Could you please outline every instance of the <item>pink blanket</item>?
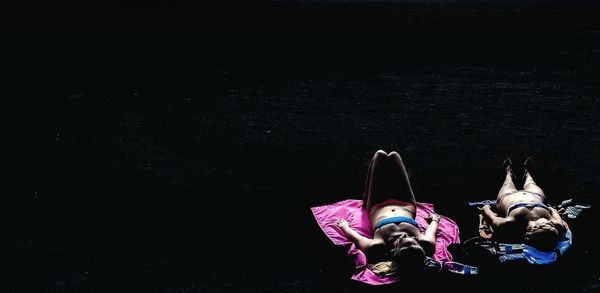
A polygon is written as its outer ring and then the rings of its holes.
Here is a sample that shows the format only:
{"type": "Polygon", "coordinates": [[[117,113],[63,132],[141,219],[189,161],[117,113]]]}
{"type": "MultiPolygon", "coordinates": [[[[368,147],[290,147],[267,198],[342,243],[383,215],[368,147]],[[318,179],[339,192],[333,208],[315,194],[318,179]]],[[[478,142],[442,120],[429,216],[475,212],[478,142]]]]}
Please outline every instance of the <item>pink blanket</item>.
{"type": "MultiPolygon", "coordinates": [[[[312,207],[311,210],[318,224],[330,240],[336,245],[344,245],[348,250],[348,254],[354,261],[356,269],[351,279],[374,285],[379,285],[392,283],[398,281],[394,277],[378,276],[367,268],[367,260],[365,254],[357,248],[335,224],[335,220],[340,219],[346,219],[350,226],[363,236],[372,238],[373,233],[367,212],[362,206],[362,200],[350,199],[324,206],[312,207]]],[[[432,259],[439,261],[450,261],[452,257],[447,248],[451,243],[460,243],[458,226],[454,221],[442,215],[439,223],[436,241],[436,249],[432,259]]],[[[428,226],[428,224],[425,219],[429,214],[434,212],[433,204],[427,203],[417,203],[417,207],[416,220],[421,231],[424,232],[428,226]]]]}

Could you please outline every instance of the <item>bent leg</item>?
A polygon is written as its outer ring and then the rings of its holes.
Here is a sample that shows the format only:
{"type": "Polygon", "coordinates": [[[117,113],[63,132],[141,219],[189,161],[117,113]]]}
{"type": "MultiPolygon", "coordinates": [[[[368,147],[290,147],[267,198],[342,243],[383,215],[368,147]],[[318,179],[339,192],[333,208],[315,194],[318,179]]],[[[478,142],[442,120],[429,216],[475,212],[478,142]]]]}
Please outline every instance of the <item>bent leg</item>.
{"type": "Polygon", "coordinates": [[[411,203],[416,209],[416,202],[405,166],[399,154],[393,151],[389,155],[383,151],[379,150],[374,155],[369,166],[365,187],[365,191],[363,195],[363,206],[368,210],[375,204],[379,203],[388,199],[396,199],[400,201],[411,203]]]}
{"type": "Polygon", "coordinates": [[[506,159],[504,165],[505,165],[506,173],[504,182],[497,195],[497,204],[507,195],[512,193],[517,192],[517,190],[514,184],[513,179],[513,174],[511,164],[513,163],[508,159],[506,159]]]}
{"type": "Polygon", "coordinates": [[[370,162],[366,178],[365,189],[363,195],[363,205],[368,211],[374,203],[374,195],[380,196],[374,192],[372,190],[373,182],[377,185],[379,181],[376,174],[382,173],[380,171],[384,166],[388,156],[387,153],[379,149],[373,156],[370,162]]]}
{"type": "Polygon", "coordinates": [[[524,191],[532,193],[539,195],[541,199],[545,202],[546,199],[543,191],[535,182],[532,177],[530,173],[526,171],[525,174],[525,180],[524,185],[523,187],[524,191]]]}
{"type": "Polygon", "coordinates": [[[391,196],[398,200],[411,203],[416,209],[416,202],[414,194],[411,186],[406,168],[401,157],[397,152],[393,151],[389,155],[391,165],[390,170],[390,174],[391,180],[389,190],[391,196]]]}

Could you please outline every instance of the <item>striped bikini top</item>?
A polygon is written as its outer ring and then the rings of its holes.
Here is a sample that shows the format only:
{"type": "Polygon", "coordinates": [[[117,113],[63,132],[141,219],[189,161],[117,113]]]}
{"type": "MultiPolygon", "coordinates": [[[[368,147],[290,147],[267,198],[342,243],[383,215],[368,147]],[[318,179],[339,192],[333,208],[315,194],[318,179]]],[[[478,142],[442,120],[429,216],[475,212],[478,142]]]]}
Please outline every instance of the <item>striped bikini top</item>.
{"type": "Polygon", "coordinates": [[[545,209],[549,211],[549,207],[546,205],[542,203],[536,203],[522,202],[518,202],[520,203],[515,203],[510,206],[507,211],[507,215],[511,213],[511,211],[517,208],[524,207],[526,207],[532,209],[536,207],[540,207],[545,209]]]}

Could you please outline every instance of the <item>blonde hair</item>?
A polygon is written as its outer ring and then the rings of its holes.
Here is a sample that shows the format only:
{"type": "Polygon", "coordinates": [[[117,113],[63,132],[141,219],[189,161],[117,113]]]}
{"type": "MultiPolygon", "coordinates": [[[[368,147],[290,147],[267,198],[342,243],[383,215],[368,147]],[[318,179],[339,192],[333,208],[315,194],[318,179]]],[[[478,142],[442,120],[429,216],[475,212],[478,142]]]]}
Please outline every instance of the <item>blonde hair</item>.
{"type": "Polygon", "coordinates": [[[398,272],[398,266],[396,262],[392,261],[384,261],[373,264],[368,264],[368,268],[376,274],[378,275],[382,275],[389,276],[396,275],[398,272]]]}
{"type": "Polygon", "coordinates": [[[421,246],[409,246],[405,247],[399,248],[393,250],[392,260],[379,262],[374,264],[368,264],[368,268],[376,274],[379,275],[389,276],[398,275],[400,270],[399,262],[403,264],[406,262],[409,270],[406,272],[407,266],[404,267],[404,272],[411,273],[415,269],[420,269],[424,263],[425,256],[425,252],[421,246]],[[418,266],[420,267],[413,267],[418,266]]]}

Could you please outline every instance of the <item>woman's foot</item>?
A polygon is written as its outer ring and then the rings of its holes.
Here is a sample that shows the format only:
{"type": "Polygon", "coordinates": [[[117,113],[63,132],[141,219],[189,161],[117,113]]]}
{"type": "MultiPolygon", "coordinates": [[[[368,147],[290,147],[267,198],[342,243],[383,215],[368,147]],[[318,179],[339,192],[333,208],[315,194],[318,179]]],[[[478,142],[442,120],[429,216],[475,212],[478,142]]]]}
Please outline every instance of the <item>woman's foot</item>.
{"type": "Polygon", "coordinates": [[[524,180],[529,174],[532,178],[533,177],[534,169],[534,163],[532,158],[530,157],[529,157],[525,160],[524,165],[524,180]]]}
{"type": "Polygon", "coordinates": [[[506,173],[510,173],[510,176],[514,178],[515,176],[512,169],[512,160],[508,157],[506,158],[505,158],[503,162],[503,166],[506,172],[506,173]]]}

